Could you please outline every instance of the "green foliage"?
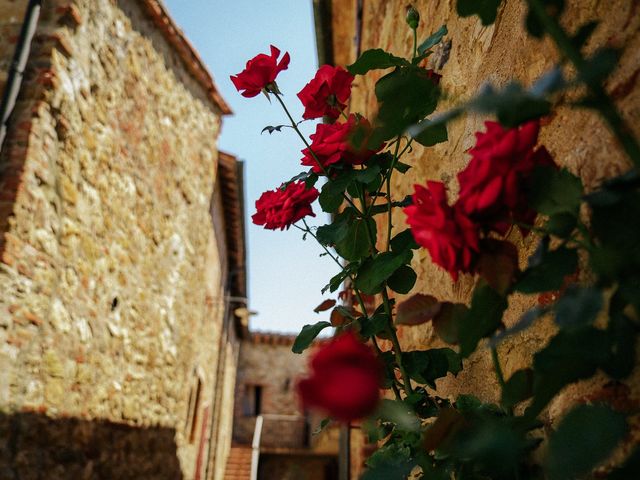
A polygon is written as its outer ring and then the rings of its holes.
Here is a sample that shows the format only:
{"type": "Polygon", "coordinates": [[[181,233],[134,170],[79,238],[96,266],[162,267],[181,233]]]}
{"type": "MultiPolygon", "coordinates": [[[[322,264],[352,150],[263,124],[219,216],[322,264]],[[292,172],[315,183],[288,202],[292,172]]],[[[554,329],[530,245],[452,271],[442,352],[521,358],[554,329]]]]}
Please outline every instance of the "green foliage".
{"type": "Polygon", "coordinates": [[[460,354],[464,357],[468,357],[475,349],[479,341],[484,337],[490,336],[502,323],[502,316],[507,307],[507,300],[487,285],[478,285],[474,291],[470,308],[465,315],[458,318],[461,323],[457,330],[460,347],[460,354]]]}
{"type": "Polygon", "coordinates": [[[308,348],[315,339],[319,334],[324,329],[331,326],[330,322],[321,321],[311,325],[304,325],[301,331],[296,338],[292,347],[292,351],[299,354],[308,348]]]}
{"type": "Polygon", "coordinates": [[[423,55],[436,45],[441,42],[443,38],[448,34],[448,30],[446,25],[442,25],[439,29],[428,37],[419,45],[417,49],[419,54],[423,55]]]}
{"type": "Polygon", "coordinates": [[[440,93],[438,88],[425,69],[414,66],[397,68],[392,72],[384,76],[376,83],[375,90],[376,96],[380,105],[376,122],[377,128],[371,140],[372,144],[377,144],[381,141],[385,141],[403,133],[406,128],[421,121],[435,110],[440,93]]]}
{"type": "MultiPolygon", "coordinates": [[[[540,39],[545,33],[545,27],[538,14],[531,7],[526,18],[526,27],[528,32],[533,36],[540,39]]],[[[565,4],[564,0],[539,0],[546,13],[558,18],[564,9],[565,4]]]]}
{"type": "Polygon", "coordinates": [[[394,67],[409,66],[410,62],[403,58],[395,56],[381,49],[371,49],[362,53],[358,59],[346,69],[353,75],[363,75],[372,70],[379,69],[386,69],[394,67]]]}
{"type": "Polygon", "coordinates": [[[531,368],[517,370],[506,382],[502,390],[501,404],[506,408],[509,408],[529,398],[533,395],[533,381],[534,373],[531,368]]]}
{"type": "Polygon", "coordinates": [[[503,0],[457,0],[457,12],[460,16],[465,17],[475,15],[479,16],[483,25],[490,25],[494,23],[497,16],[497,11],[503,0]]]}
{"type": "Polygon", "coordinates": [[[549,452],[546,465],[550,480],[565,480],[575,478],[587,473],[609,457],[615,447],[623,440],[628,430],[624,415],[603,405],[579,405],[566,415],[559,424],[557,430],[549,437],[549,452]]]}
{"type": "Polygon", "coordinates": [[[335,243],[336,252],[342,257],[350,261],[357,261],[369,255],[371,248],[369,237],[371,235],[375,238],[376,234],[376,223],[371,219],[366,219],[355,218],[349,222],[344,237],[339,241],[335,243]]]}
{"type": "Polygon", "coordinates": [[[396,293],[403,294],[409,293],[413,288],[417,280],[417,273],[408,265],[401,265],[387,280],[387,286],[396,293]]]}
{"type": "Polygon", "coordinates": [[[515,286],[515,290],[525,293],[535,293],[549,291],[558,290],[564,285],[565,277],[574,273],[578,266],[578,258],[576,250],[564,247],[560,247],[551,251],[547,250],[548,241],[543,241],[537,252],[529,259],[529,266],[522,274],[519,280],[515,286]]]}
{"type": "Polygon", "coordinates": [[[605,365],[609,357],[609,345],[606,332],[592,327],[585,327],[575,330],[562,330],[552,339],[546,347],[534,355],[533,367],[534,371],[534,399],[529,410],[529,415],[537,415],[551,399],[565,386],[572,382],[591,377],[596,371],[600,365],[605,365]]]}
{"type": "Polygon", "coordinates": [[[445,124],[438,123],[434,124],[428,120],[424,120],[417,124],[416,128],[420,129],[420,133],[412,138],[425,147],[432,146],[447,141],[448,139],[447,129],[445,124]]]}
{"type": "Polygon", "coordinates": [[[462,367],[462,361],[459,355],[453,350],[449,348],[439,348],[420,351],[415,351],[403,352],[403,362],[410,377],[421,384],[425,384],[434,389],[435,389],[435,380],[444,377],[449,372],[455,375],[461,371],[462,367]]]}
{"type": "Polygon", "coordinates": [[[384,252],[372,258],[365,260],[359,270],[355,282],[355,287],[367,294],[375,294],[382,290],[384,282],[397,270],[402,266],[410,262],[412,257],[411,250],[398,253],[394,252],[384,252]]]}
{"type": "Polygon", "coordinates": [[[532,184],[530,192],[530,205],[538,212],[546,215],[567,214],[577,215],[583,193],[583,187],[580,178],[575,176],[565,169],[558,170],[552,167],[537,167],[532,176],[532,184]]]}

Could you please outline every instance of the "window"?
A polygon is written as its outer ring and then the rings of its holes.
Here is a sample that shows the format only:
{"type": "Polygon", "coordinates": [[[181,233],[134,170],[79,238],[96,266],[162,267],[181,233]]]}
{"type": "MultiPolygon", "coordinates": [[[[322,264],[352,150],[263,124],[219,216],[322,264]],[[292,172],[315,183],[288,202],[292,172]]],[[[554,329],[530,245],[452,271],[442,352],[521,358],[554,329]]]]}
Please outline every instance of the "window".
{"type": "Polygon", "coordinates": [[[259,385],[245,385],[245,394],[243,400],[243,416],[259,416],[262,412],[262,395],[263,387],[259,385]]]}

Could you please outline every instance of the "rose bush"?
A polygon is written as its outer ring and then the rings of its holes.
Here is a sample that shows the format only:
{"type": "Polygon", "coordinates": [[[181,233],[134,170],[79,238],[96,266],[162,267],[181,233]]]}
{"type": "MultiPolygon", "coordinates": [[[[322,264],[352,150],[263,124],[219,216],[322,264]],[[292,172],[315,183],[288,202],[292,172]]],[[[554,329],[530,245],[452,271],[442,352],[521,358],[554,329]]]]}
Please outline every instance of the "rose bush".
{"type": "MultiPolygon", "coordinates": [[[[350,75],[366,75],[373,70],[387,71],[376,81],[377,116],[370,122],[348,109],[352,79],[338,68],[323,67],[299,94],[307,118],[346,116],[346,120],[318,126],[309,143],[287,108],[277,87],[262,84],[278,68],[273,59],[269,74],[252,84],[273,95],[286,113],[291,128],[305,143],[302,164],[308,168],[274,191],[265,192],[257,202],[253,222],[273,229],[293,226],[317,241],[338,269],[321,292],[341,292],[336,299],[325,299],[314,311],[331,310],[330,320],[304,326],[291,350],[302,353],[323,330],[335,326],[337,337],[318,348],[312,356],[310,376],[298,384],[304,407],[319,409],[343,423],[366,417],[362,425],[368,439],[379,447],[367,462],[366,480],[395,478],[564,480],[584,478],[597,466],[599,479],[610,471],[612,480],[636,478],[640,449],[632,450],[624,464],[611,471],[609,456],[615,451],[622,455],[634,412],[621,402],[606,406],[606,394],[570,410],[566,417],[541,429],[547,416],[541,414],[565,387],[595,374],[609,385],[623,385],[635,369],[640,305],[640,231],[636,225],[640,214],[640,146],[601,85],[616,61],[603,62],[600,52],[586,59],[581,50],[594,24],[585,25],[574,37],[565,32],[559,20],[564,2],[528,0],[527,28],[536,36],[549,35],[566,58],[527,90],[515,81],[499,89],[488,85],[470,99],[434,116],[441,96],[440,74],[421,66],[448,32],[445,25],[418,44],[419,14],[409,7],[406,19],[413,33],[413,49],[408,59],[377,49],[365,51],[347,70],[350,75]],[[539,141],[540,119],[551,115],[555,102],[568,99],[601,112],[634,167],[626,173],[592,187],[587,195],[579,177],[559,166],[539,141]],[[448,140],[448,123],[467,113],[496,115],[477,136],[468,165],[458,173],[459,196],[450,203],[444,183],[432,181],[414,186],[414,194],[406,198],[395,190],[394,175],[405,174],[413,165],[403,156],[419,145],[428,148],[448,140]],[[441,301],[426,291],[415,292],[414,250],[422,247],[456,281],[462,272],[475,284],[468,302],[441,301]],[[441,397],[438,379],[459,374],[470,355],[477,366],[490,356],[497,382],[499,403],[487,403],[469,394],[441,397]],[[498,353],[504,339],[522,332],[543,316],[555,320],[555,333],[536,351],[523,354],[532,361],[505,376],[498,353]],[[431,322],[439,347],[404,351],[397,330],[431,322]],[[539,236],[538,246],[527,260],[510,233],[514,226],[539,236]],[[531,295],[532,308],[519,319],[503,318],[513,295],[531,295]],[[326,225],[309,226],[303,217],[313,214],[310,204],[314,199],[331,218],[326,225]],[[393,214],[400,207],[410,228],[403,228],[393,214]],[[321,193],[314,187],[322,179],[321,193]]],[[[456,1],[460,15],[479,15],[485,25],[494,22],[501,2],[456,1]]],[[[509,349],[522,348],[516,340],[509,349]]]]}

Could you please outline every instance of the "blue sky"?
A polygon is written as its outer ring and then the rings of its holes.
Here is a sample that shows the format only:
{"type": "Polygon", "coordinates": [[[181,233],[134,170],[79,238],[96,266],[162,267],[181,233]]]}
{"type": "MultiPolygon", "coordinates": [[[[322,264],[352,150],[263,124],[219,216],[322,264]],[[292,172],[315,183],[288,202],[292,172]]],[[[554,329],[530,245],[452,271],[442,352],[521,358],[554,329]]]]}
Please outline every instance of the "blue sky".
{"type": "MultiPolygon", "coordinates": [[[[260,133],[264,126],[286,123],[285,115],[276,103],[270,104],[263,95],[249,99],[239,96],[228,77],[243,70],[247,60],[259,53],[268,53],[271,44],[291,54],[290,68],[279,75],[278,84],[294,117],[301,118],[302,108],[295,94],[314,76],[317,66],[312,1],[272,0],[261,2],[254,0],[165,0],[165,4],[174,19],[198,51],[212,73],[220,92],[235,114],[224,118],[219,147],[245,161],[245,189],[248,254],[249,307],[259,313],[251,319],[251,329],[290,332],[296,332],[305,324],[328,319],[328,313],[316,314],[311,310],[323,300],[320,290],[337,271],[337,266],[327,257],[319,257],[321,250],[311,238],[303,242],[299,231],[293,228],[286,232],[264,230],[251,223],[250,215],[254,213],[254,202],[264,190],[270,190],[305,169],[300,164],[302,143],[289,128],[272,135],[260,133]]],[[[315,204],[316,224],[326,223],[329,219],[315,204]]],[[[314,132],[315,124],[306,121],[303,127],[307,134],[314,132]]]]}

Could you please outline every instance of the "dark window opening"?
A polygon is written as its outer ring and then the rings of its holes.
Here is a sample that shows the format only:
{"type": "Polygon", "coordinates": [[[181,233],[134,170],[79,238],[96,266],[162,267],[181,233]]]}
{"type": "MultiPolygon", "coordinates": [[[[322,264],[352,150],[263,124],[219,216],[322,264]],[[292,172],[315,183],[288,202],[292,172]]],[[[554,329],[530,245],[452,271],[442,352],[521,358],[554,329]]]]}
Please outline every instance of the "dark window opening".
{"type": "Polygon", "coordinates": [[[245,394],[243,400],[243,416],[259,416],[262,412],[262,397],[263,387],[259,385],[245,385],[245,394]]]}

